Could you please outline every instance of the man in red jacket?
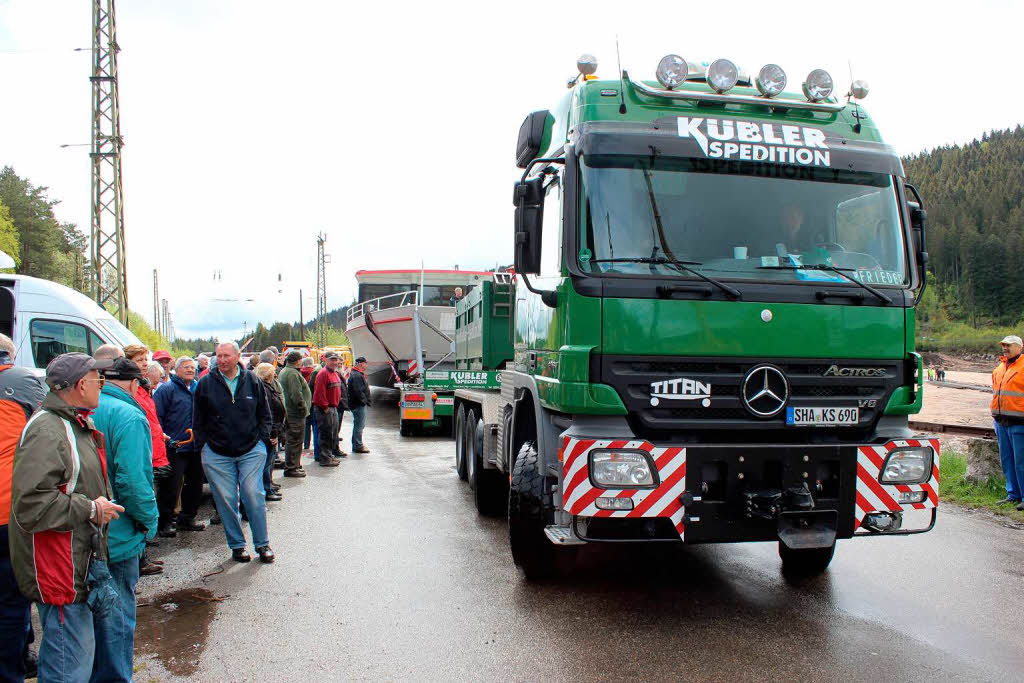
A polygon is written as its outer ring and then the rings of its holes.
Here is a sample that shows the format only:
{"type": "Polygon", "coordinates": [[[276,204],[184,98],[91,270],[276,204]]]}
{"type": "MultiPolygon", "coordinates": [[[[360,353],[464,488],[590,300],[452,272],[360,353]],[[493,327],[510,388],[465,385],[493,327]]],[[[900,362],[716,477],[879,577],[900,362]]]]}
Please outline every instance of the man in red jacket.
{"type": "Polygon", "coordinates": [[[338,458],[347,456],[339,447],[340,413],[346,409],[345,394],[345,384],[337,370],[340,358],[336,352],[328,352],[325,356],[325,365],[316,375],[312,399],[314,413],[318,426],[320,450],[318,463],[322,466],[333,467],[340,464],[338,458]]]}

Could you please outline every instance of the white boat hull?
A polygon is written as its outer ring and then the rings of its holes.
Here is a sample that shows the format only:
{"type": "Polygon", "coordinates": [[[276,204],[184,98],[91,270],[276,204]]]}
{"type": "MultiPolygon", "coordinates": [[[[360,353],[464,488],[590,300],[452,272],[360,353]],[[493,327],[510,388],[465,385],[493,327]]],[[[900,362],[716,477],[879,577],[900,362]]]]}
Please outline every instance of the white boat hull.
{"type": "MultiPolygon", "coordinates": [[[[416,356],[416,341],[414,323],[415,306],[408,305],[371,311],[374,328],[381,339],[398,359],[396,369],[403,380],[411,362],[416,356]]],[[[365,315],[358,315],[348,321],[346,331],[354,357],[365,357],[368,365],[367,379],[372,386],[391,386],[396,382],[387,352],[378,340],[366,326],[365,315]]],[[[452,343],[426,325],[421,323],[420,330],[425,366],[441,360],[452,352],[452,343]]],[[[455,323],[455,307],[419,306],[419,317],[427,321],[450,338],[454,339],[455,323]]]]}

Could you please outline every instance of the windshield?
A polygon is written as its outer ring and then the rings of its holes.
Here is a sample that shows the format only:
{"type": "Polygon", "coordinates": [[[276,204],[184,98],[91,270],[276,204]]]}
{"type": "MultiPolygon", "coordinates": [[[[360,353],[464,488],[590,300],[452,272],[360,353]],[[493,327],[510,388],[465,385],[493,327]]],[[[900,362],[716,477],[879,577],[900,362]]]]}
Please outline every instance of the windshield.
{"type": "Polygon", "coordinates": [[[834,169],[700,159],[639,157],[588,156],[582,166],[580,266],[584,272],[693,278],[692,269],[718,280],[739,279],[782,282],[819,281],[850,283],[838,273],[798,267],[819,264],[841,269],[862,282],[882,286],[910,285],[896,195],[891,176],[834,169]],[[670,261],[686,262],[686,270],[670,261]]]}
{"type": "Polygon", "coordinates": [[[101,316],[96,319],[102,326],[106,330],[114,337],[114,341],[122,347],[134,344],[141,344],[137,337],[127,328],[114,318],[109,316],[101,316]]]}

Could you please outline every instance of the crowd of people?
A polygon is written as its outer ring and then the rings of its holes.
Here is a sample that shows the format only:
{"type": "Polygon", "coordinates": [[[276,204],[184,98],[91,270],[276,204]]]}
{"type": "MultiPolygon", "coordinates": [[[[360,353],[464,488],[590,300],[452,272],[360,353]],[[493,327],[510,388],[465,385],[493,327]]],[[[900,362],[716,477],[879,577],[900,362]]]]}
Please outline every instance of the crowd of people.
{"type": "Polygon", "coordinates": [[[370,393],[365,377],[366,360],[358,357],[346,380],[337,353],[325,353],[322,366],[293,349],[282,360],[276,347],[267,348],[245,368],[235,342],[219,343],[212,363],[208,355],[173,357],[165,349],[151,353],[145,345],[101,346],[91,355],[69,352],[50,361],[44,383],[30,370],[14,365],[15,345],[0,334],[0,632],[0,681],[19,681],[36,672],[40,681],[128,681],[132,679],[137,583],[141,576],[162,573],[163,562],[147,557],[146,548],[183,531],[203,532],[208,526],[198,518],[205,481],[209,485],[216,511],[209,522],[222,525],[233,561],[251,562],[242,523],[248,523],[253,547],[261,562],[274,563],[267,520],[267,501],[282,501],[281,487],[272,478],[276,467],[287,477],[305,477],[301,455],[312,443],[315,460],[322,467],[335,468],[347,454],[340,447],[343,413],[352,412],[352,452],[369,453],[361,440],[370,393]],[[30,607],[36,602],[43,638],[36,657],[30,607]]]}

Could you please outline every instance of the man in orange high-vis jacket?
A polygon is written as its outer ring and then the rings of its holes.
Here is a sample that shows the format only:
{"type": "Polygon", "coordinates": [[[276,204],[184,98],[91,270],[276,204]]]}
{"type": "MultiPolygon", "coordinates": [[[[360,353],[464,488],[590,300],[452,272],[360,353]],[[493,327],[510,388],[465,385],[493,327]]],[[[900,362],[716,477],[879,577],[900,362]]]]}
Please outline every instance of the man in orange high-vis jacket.
{"type": "Polygon", "coordinates": [[[1006,481],[1007,496],[999,503],[1006,504],[1017,503],[1017,510],[1024,510],[1024,439],[1024,360],[1021,356],[1024,345],[1020,336],[1008,335],[1000,342],[1002,353],[1000,363],[992,372],[993,396],[990,407],[998,440],[1002,468],[1006,481]]]}
{"type": "Polygon", "coordinates": [[[41,381],[30,369],[13,365],[16,351],[12,339],[0,333],[0,680],[21,680],[27,672],[25,665],[29,657],[27,649],[32,639],[30,609],[31,602],[21,594],[11,566],[8,531],[11,503],[11,486],[15,450],[27,420],[39,406],[46,394],[41,381]]]}

